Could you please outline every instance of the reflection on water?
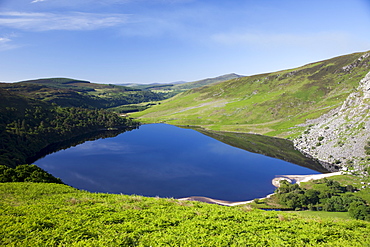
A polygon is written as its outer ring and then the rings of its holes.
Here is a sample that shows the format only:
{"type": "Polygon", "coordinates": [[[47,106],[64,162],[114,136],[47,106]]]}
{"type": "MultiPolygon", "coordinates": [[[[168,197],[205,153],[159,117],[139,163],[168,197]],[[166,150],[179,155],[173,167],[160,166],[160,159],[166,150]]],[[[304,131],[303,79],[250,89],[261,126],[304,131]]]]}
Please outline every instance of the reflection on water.
{"type": "Polygon", "coordinates": [[[296,164],[315,170],[319,172],[325,173],[329,172],[318,161],[305,157],[303,154],[296,150],[294,148],[293,142],[284,139],[254,134],[227,132],[206,130],[201,128],[196,128],[197,131],[232,146],[240,148],[245,150],[251,152],[262,154],[267,156],[284,160],[288,162],[296,164]]]}
{"type": "MultiPolygon", "coordinates": [[[[107,130],[95,131],[77,136],[68,140],[63,141],[54,143],[45,148],[38,153],[33,157],[29,157],[26,162],[30,164],[37,160],[49,154],[62,150],[77,146],[78,145],[84,143],[88,141],[95,141],[95,140],[107,138],[114,137],[122,133],[138,128],[138,127],[134,126],[136,127],[122,127],[118,129],[112,130],[107,130]]],[[[86,145],[82,146],[78,146],[86,149],[86,145]]]]}
{"type": "Polygon", "coordinates": [[[143,125],[138,129],[123,133],[115,137],[86,142],[77,146],[48,155],[34,163],[74,187],[94,192],[103,192],[179,198],[191,196],[203,196],[230,201],[242,201],[264,196],[273,192],[274,188],[270,182],[276,175],[287,174],[313,174],[319,172],[281,160],[250,152],[231,146],[191,129],[184,129],[169,125],[161,124],[143,125]]]}

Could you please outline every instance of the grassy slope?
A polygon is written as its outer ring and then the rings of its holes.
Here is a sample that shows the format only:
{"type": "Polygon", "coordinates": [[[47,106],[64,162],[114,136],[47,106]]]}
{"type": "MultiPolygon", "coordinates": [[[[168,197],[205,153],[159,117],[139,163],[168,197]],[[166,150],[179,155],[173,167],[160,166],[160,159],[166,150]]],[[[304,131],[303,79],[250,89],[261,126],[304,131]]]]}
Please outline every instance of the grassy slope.
{"type": "Polygon", "coordinates": [[[0,245],[26,246],[204,246],[363,246],[370,243],[369,235],[370,223],[362,221],[337,219],[333,220],[299,216],[292,214],[280,212],[268,212],[256,210],[251,211],[243,207],[227,207],[196,202],[187,202],[170,199],[148,198],[136,196],[99,194],[80,191],[64,185],[50,184],[20,183],[6,183],[0,185],[0,232],[0,245]]]}
{"type": "Polygon", "coordinates": [[[365,53],[356,53],[306,65],[295,69],[239,78],[216,84],[190,90],[165,101],[159,105],[133,115],[146,122],[165,122],[177,125],[193,125],[202,126],[214,130],[219,130],[239,132],[252,132],[274,136],[286,137],[297,133],[302,130],[298,128],[294,130],[290,129],[310,118],[315,118],[340,105],[351,92],[357,87],[358,83],[369,70],[370,58],[365,59],[360,63],[356,63],[357,59],[365,53]],[[351,64],[357,65],[348,72],[342,68],[351,64]]]}

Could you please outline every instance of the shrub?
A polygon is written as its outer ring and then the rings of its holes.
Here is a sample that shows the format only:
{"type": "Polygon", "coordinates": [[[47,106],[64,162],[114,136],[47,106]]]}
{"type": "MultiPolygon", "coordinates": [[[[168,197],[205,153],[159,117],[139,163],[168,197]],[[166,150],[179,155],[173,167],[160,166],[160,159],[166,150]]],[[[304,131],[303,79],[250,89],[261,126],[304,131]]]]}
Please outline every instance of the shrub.
{"type": "Polygon", "coordinates": [[[364,203],[359,201],[355,201],[351,203],[348,210],[350,217],[361,220],[370,220],[370,208],[364,203]]]}
{"type": "Polygon", "coordinates": [[[15,168],[10,168],[6,166],[2,165],[0,165],[0,182],[32,182],[55,183],[62,183],[62,181],[58,178],[53,177],[53,176],[35,165],[20,165],[15,168]]]}

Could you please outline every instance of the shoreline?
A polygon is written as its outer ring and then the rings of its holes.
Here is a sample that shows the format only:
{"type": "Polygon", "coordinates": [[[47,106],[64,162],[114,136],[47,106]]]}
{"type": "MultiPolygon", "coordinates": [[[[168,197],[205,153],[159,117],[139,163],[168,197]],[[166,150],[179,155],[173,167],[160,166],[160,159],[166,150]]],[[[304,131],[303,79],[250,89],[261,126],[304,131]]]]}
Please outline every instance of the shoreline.
{"type": "MultiPolygon", "coordinates": [[[[284,180],[288,180],[291,184],[294,180],[295,183],[299,184],[302,182],[307,182],[312,180],[316,180],[328,177],[339,175],[343,174],[340,170],[339,172],[335,172],[322,174],[300,175],[280,175],[272,180],[272,184],[276,187],[279,187],[279,181],[284,180]]],[[[270,197],[275,194],[273,193],[261,198],[256,198],[251,200],[245,201],[233,202],[215,199],[210,198],[201,196],[193,196],[177,199],[180,201],[197,201],[215,204],[226,206],[235,206],[247,204],[252,203],[254,200],[259,199],[257,200],[265,199],[270,197]]]]}

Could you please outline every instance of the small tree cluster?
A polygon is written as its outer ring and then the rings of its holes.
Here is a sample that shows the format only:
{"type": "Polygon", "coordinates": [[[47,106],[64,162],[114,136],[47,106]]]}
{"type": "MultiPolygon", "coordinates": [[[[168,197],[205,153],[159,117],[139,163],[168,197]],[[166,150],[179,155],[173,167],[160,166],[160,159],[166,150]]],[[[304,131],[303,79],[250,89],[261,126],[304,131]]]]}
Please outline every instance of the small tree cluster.
{"type": "Polygon", "coordinates": [[[308,189],[302,188],[297,184],[291,184],[285,180],[280,182],[280,187],[275,190],[279,203],[293,209],[299,209],[320,210],[336,212],[349,212],[350,216],[356,219],[363,219],[370,220],[370,208],[363,199],[356,196],[352,193],[345,193],[355,191],[352,185],[342,186],[336,181],[324,179],[320,182],[323,186],[319,189],[308,189]]]}

